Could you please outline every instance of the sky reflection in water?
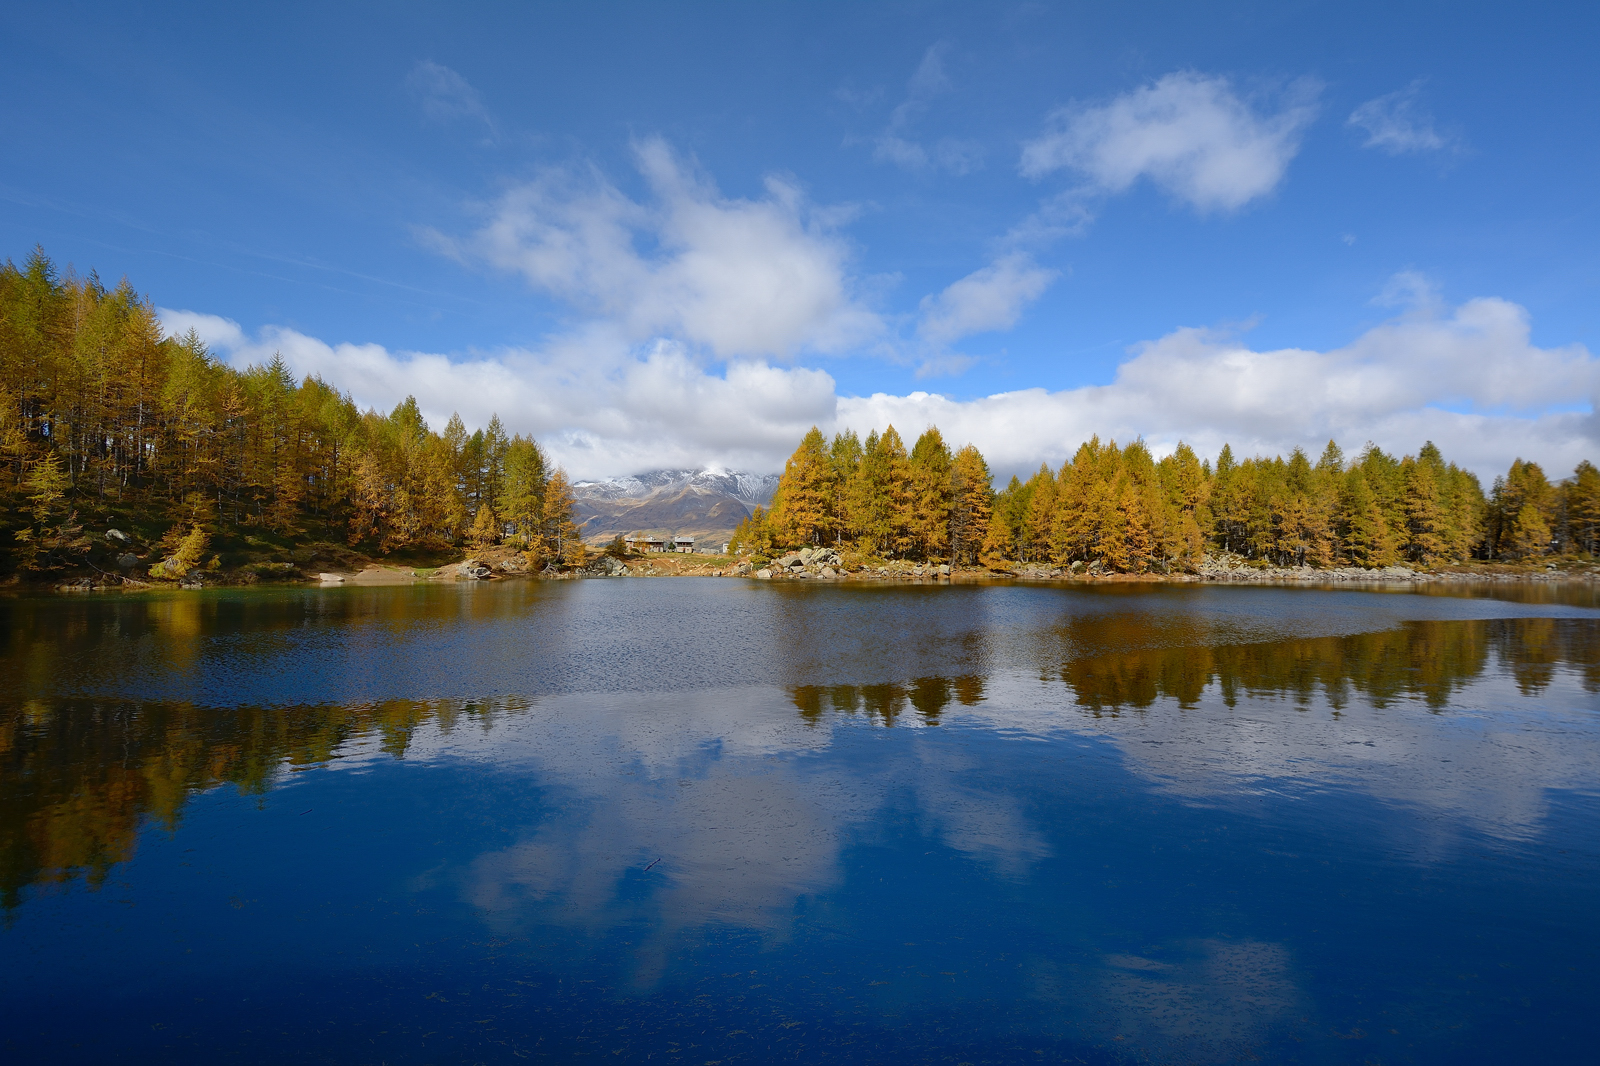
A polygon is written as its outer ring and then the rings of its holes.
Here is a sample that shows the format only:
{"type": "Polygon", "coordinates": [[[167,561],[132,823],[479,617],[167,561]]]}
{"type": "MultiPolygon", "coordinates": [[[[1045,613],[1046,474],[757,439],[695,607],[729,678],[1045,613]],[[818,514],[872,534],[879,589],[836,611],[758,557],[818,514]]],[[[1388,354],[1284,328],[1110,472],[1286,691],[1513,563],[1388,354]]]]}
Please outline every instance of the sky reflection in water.
{"type": "Polygon", "coordinates": [[[0,709],[0,845],[3,851],[8,1056],[435,1062],[571,1058],[679,1061],[1322,1061],[1449,1062],[1579,1057],[1596,982],[1600,856],[1600,621],[1587,606],[1272,589],[778,588],[735,582],[654,581],[5,601],[1,666],[16,688],[0,709]]]}

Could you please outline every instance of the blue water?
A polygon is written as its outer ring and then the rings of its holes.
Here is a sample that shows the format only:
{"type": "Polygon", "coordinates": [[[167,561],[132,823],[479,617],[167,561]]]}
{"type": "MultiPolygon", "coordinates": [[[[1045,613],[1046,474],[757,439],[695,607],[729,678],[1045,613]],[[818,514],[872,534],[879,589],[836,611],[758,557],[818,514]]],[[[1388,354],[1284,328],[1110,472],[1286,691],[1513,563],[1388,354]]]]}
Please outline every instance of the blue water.
{"type": "Polygon", "coordinates": [[[0,602],[0,827],[6,894],[0,941],[1,1046],[8,1061],[644,1062],[1586,1062],[1600,974],[1600,611],[1490,599],[1253,588],[803,587],[685,579],[237,592],[0,602]]]}

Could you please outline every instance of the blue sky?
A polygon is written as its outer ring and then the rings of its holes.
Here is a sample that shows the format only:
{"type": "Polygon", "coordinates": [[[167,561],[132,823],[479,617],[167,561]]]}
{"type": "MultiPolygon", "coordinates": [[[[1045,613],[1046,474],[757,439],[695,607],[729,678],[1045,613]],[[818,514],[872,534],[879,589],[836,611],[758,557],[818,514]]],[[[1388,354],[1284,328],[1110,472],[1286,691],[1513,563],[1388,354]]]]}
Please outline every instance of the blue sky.
{"type": "Polygon", "coordinates": [[[1275,3],[1230,5],[904,4],[281,5],[260,13],[225,5],[8,5],[0,15],[0,253],[19,260],[38,242],[60,263],[135,282],[176,329],[194,325],[235,363],[283,355],[381,408],[414,391],[431,417],[502,418],[537,435],[580,476],[710,464],[774,469],[807,425],[924,427],[977,442],[1004,473],[1065,457],[1087,433],[1270,451],[1327,440],[1412,452],[1428,436],[1485,474],[1524,454],[1566,473],[1579,456],[1597,457],[1600,323],[1600,76],[1592,57],[1600,16],[1591,5],[1275,3]]]}

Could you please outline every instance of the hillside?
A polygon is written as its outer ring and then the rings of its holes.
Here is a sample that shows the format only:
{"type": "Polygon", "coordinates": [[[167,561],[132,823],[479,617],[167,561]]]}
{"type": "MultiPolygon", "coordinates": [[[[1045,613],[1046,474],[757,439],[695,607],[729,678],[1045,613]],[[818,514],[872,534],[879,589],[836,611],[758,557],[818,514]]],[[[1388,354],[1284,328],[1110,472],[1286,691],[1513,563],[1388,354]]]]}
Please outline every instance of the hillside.
{"type": "Polygon", "coordinates": [[[575,502],[574,517],[586,542],[597,543],[608,541],[620,533],[650,532],[694,536],[699,543],[719,545],[756,506],[769,506],[779,476],[704,470],[700,471],[657,471],[643,474],[576,483],[572,487],[575,502]]]}

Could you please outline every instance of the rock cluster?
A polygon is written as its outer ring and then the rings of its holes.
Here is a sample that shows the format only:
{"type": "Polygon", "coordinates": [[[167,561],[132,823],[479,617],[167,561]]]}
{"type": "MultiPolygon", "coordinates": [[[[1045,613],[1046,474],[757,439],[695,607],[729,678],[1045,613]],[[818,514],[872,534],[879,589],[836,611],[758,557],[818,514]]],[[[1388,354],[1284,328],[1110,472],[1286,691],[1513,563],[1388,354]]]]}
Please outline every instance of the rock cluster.
{"type": "Polygon", "coordinates": [[[596,576],[625,576],[629,569],[625,563],[611,555],[602,554],[590,563],[585,569],[586,573],[596,576]]]}
{"type": "MultiPolygon", "coordinates": [[[[952,568],[949,564],[917,563],[901,560],[874,567],[854,563],[847,565],[837,551],[823,546],[788,553],[775,559],[766,567],[754,572],[753,576],[762,579],[784,578],[795,579],[815,578],[828,579],[841,579],[851,576],[851,566],[855,567],[855,577],[870,579],[913,580],[951,579],[952,568]]],[[[742,562],[730,571],[739,576],[751,575],[751,564],[742,562]]]]}
{"type": "MultiPolygon", "coordinates": [[[[827,547],[808,547],[796,552],[791,552],[773,561],[770,566],[756,573],[757,578],[769,579],[775,575],[799,578],[815,577],[830,578],[840,576],[843,570],[842,562],[837,552],[827,547]]],[[[748,573],[741,568],[747,564],[741,564],[740,573],[748,573]]]]}
{"type": "Polygon", "coordinates": [[[1197,568],[1197,574],[1204,581],[1259,583],[1301,582],[1324,583],[1392,583],[1426,581],[1430,576],[1402,566],[1377,568],[1345,567],[1321,569],[1304,565],[1293,567],[1254,567],[1235,556],[1207,556],[1197,568]]]}

